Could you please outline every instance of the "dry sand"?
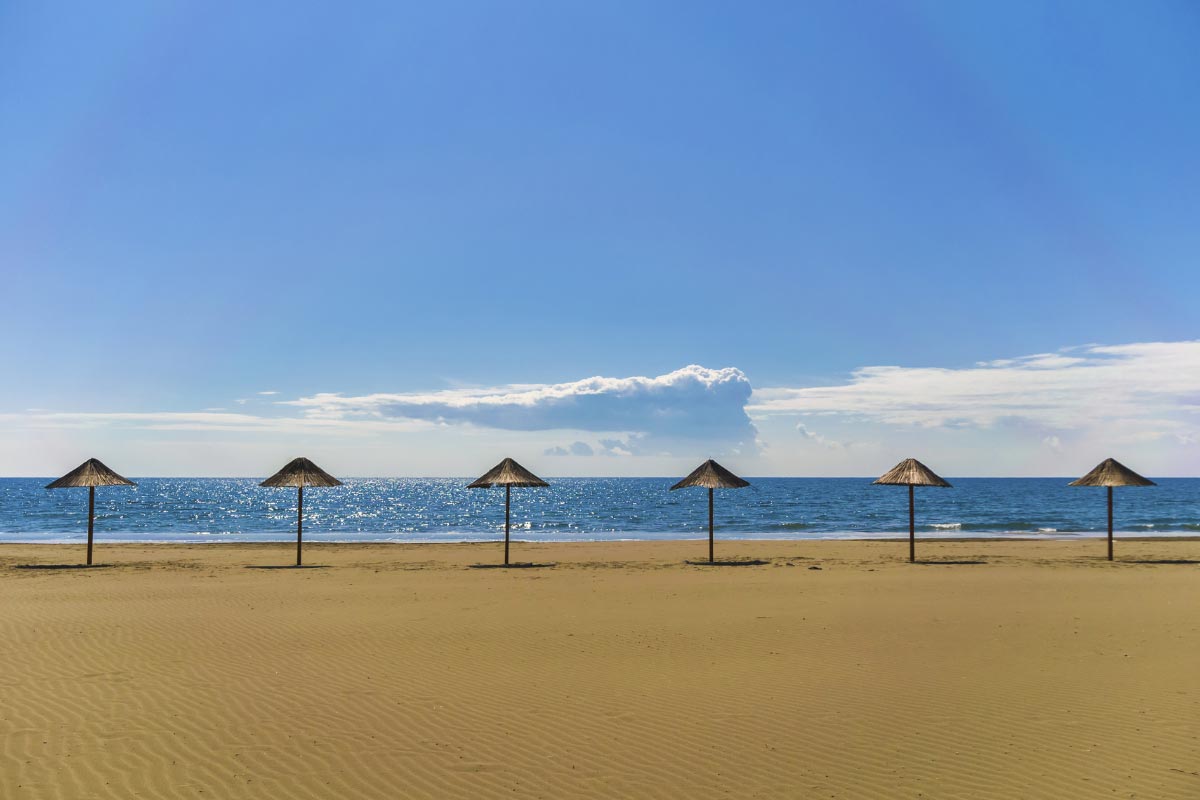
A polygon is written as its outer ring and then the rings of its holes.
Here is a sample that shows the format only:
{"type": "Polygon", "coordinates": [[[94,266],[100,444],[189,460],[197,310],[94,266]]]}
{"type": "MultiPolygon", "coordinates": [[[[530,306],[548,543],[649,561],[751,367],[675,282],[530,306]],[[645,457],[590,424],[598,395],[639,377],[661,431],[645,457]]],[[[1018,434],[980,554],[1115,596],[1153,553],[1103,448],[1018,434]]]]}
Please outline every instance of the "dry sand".
{"type": "Polygon", "coordinates": [[[1200,798],[1200,541],[1118,541],[1118,563],[1103,561],[1103,542],[973,541],[918,545],[922,557],[960,563],[908,565],[901,542],[718,542],[719,556],[766,559],[764,566],[706,567],[681,563],[704,553],[703,542],[514,545],[514,556],[555,566],[514,570],[468,568],[500,557],[496,545],[310,545],[305,555],[319,569],[250,569],[288,562],[290,545],[112,545],[97,541],[98,570],[22,568],[79,561],[82,546],[0,546],[0,798],[25,798],[717,798],[1200,798]]]}

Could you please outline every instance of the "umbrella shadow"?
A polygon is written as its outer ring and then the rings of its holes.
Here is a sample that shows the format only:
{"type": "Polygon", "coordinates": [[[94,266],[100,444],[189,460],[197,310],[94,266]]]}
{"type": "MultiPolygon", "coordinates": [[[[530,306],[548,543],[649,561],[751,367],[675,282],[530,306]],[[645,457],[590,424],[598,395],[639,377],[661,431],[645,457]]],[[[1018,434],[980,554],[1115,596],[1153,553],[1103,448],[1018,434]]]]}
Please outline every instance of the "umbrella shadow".
{"type": "Polygon", "coordinates": [[[32,570],[84,570],[112,568],[115,565],[109,564],[21,564],[16,566],[17,569],[32,570]]]}
{"type": "Polygon", "coordinates": [[[515,562],[508,564],[472,564],[467,568],[474,569],[520,569],[543,568],[551,568],[557,565],[553,563],[515,562]]]}
{"type": "Polygon", "coordinates": [[[1200,560],[1188,559],[1131,559],[1129,560],[1121,559],[1127,563],[1155,565],[1195,565],[1200,564],[1200,560]]]}
{"type": "Polygon", "coordinates": [[[911,563],[922,565],[983,565],[989,563],[982,560],[917,560],[911,563]]]}
{"type": "Polygon", "coordinates": [[[762,566],[770,563],[767,561],[755,559],[749,560],[726,560],[708,561],[686,560],[684,563],[688,565],[703,566],[726,567],[751,566],[762,566]]]}
{"type": "Polygon", "coordinates": [[[298,570],[321,569],[327,569],[329,565],[247,565],[243,568],[249,569],[268,570],[298,570]]]}

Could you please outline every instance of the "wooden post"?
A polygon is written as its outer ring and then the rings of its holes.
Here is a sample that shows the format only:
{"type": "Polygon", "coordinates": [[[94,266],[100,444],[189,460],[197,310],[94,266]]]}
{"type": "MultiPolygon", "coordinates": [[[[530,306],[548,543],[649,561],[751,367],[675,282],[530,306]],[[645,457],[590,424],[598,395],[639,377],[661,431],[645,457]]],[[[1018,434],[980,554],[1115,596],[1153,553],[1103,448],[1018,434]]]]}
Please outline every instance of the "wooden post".
{"type": "Polygon", "coordinates": [[[1113,487],[1109,486],[1107,489],[1107,504],[1108,526],[1107,560],[1113,561],[1113,487]]]}
{"type": "Polygon", "coordinates": [[[714,563],[714,490],[709,487],[708,492],[709,537],[709,563],[714,563]]]}
{"type": "Polygon", "coordinates": [[[91,566],[91,529],[96,520],[96,486],[88,486],[88,566],[91,566]]]}
{"type": "Polygon", "coordinates": [[[303,485],[298,487],[298,503],[297,534],[296,567],[302,566],[302,529],[303,507],[303,485]]]}
{"type": "Polygon", "coordinates": [[[910,540],[909,557],[910,563],[915,561],[915,513],[914,486],[910,483],[908,487],[909,499],[909,523],[910,540]]]}
{"type": "Polygon", "coordinates": [[[504,558],[504,565],[509,566],[509,548],[510,526],[510,513],[511,491],[511,485],[506,484],[505,513],[505,535],[504,558]]]}

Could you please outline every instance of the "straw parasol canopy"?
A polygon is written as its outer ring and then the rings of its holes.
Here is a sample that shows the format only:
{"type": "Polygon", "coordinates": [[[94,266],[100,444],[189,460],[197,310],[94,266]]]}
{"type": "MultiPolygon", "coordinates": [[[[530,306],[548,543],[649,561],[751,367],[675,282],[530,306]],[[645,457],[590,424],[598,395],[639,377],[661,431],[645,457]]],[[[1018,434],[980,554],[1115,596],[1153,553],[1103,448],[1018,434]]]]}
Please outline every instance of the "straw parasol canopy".
{"type": "Polygon", "coordinates": [[[302,531],[303,509],[303,492],[305,486],[323,487],[340,486],[342,482],[323,470],[307,458],[300,457],[294,459],[273,475],[259,484],[264,487],[297,487],[298,504],[297,511],[297,536],[296,567],[302,566],[302,531]]]}
{"type": "Polygon", "coordinates": [[[915,509],[914,486],[926,486],[952,488],[950,484],[922,463],[913,458],[907,458],[872,483],[880,485],[904,485],[908,487],[909,501],[909,561],[915,563],[915,509]]]}
{"type": "Polygon", "coordinates": [[[1107,487],[1107,508],[1108,516],[1107,559],[1113,561],[1113,488],[1120,486],[1156,486],[1154,482],[1134,472],[1114,459],[1108,458],[1084,476],[1067,485],[1072,486],[1107,487]]]}
{"type": "Polygon", "coordinates": [[[95,458],[90,458],[78,467],[65,475],[50,483],[44,488],[51,489],[83,487],[93,488],[97,486],[127,485],[136,486],[134,482],[120,475],[95,458]]]}
{"type": "Polygon", "coordinates": [[[294,459],[273,475],[262,482],[259,486],[270,487],[293,487],[316,486],[320,487],[341,486],[342,482],[324,471],[309,459],[301,457],[294,459]]]}
{"type": "Polygon", "coordinates": [[[47,485],[45,489],[54,489],[88,487],[89,493],[88,532],[86,561],[87,565],[92,565],[95,494],[95,487],[100,486],[137,486],[135,483],[118,474],[97,459],[90,458],[78,467],[65,475],[47,485]]]}
{"type": "Polygon", "coordinates": [[[482,476],[470,484],[467,488],[491,488],[497,486],[520,487],[525,488],[546,487],[550,485],[538,477],[511,458],[506,458],[482,476]]]}
{"type": "Polygon", "coordinates": [[[1113,487],[1124,486],[1156,486],[1154,482],[1134,472],[1114,459],[1108,458],[1084,476],[1067,485],[1072,486],[1113,487]]]}
{"type": "Polygon", "coordinates": [[[686,477],[670,487],[671,491],[683,488],[696,487],[715,489],[743,488],[749,486],[749,482],[732,473],[714,460],[709,459],[686,477]]]}
{"type": "Polygon", "coordinates": [[[689,475],[670,487],[670,491],[691,487],[699,487],[708,489],[709,530],[709,563],[714,563],[714,510],[713,493],[715,489],[735,489],[747,487],[750,483],[731,472],[712,459],[708,459],[689,475]]]}
{"type": "Polygon", "coordinates": [[[504,565],[509,566],[511,491],[513,487],[528,488],[546,487],[550,485],[511,458],[506,458],[479,478],[469,484],[467,488],[490,488],[498,486],[505,486],[505,520],[504,565]]]}
{"type": "Polygon", "coordinates": [[[873,484],[886,485],[932,486],[951,488],[951,484],[943,479],[922,463],[913,458],[908,458],[899,463],[895,467],[873,482],[873,484]]]}

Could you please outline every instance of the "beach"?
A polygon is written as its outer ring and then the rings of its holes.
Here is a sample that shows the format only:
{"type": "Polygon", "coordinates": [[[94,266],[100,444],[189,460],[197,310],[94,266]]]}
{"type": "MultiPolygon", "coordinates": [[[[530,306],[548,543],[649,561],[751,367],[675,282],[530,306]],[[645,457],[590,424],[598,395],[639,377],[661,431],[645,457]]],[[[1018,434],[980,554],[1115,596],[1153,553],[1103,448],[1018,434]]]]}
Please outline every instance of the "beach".
{"type": "Polygon", "coordinates": [[[1099,539],[920,541],[917,564],[908,564],[906,541],[717,541],[717,558],[765,563],[724,566],[686,564],[707,554],[704,541],[513,543],[513,559],[542,566],[498,570],[499,544],[305,544],[306,569],[275,569],[294,558],[294,544],[110,544],[98,538],[94,569],[54,568],[81,562],[82,545],[0,544],[0,798],[614,798],[1194,798],[1200,796],[1200,539],[1121,539],[1110,564],[1099,539]]]}

